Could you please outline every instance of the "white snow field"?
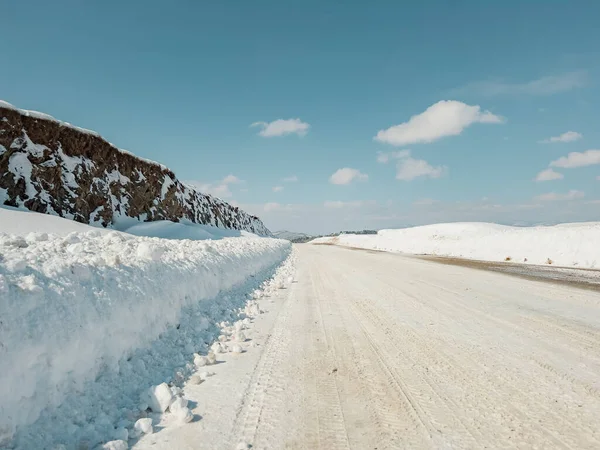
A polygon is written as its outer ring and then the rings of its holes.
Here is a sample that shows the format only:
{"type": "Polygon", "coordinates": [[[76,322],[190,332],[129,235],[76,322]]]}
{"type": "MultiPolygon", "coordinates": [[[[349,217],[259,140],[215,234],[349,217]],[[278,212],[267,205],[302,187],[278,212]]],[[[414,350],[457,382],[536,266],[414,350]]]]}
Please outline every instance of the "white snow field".
{"type": "Polygon", "coordinates": [[[551,226],[515,227],[486,223],[452,223],[429,225],[403,229],[380,230],[377,235],[361,235],[343,234],[339,236],[318,238],[312,241],[313,244],[332,244],[350,247],[424,255],[432,255],[491,261],[507,261],[530,264],[551,264],[556,266],[586,268],[600,268],[600,221],[587,223],[573,223],[551,226]]]}
{"type": "MultiPolygon", "coordinates": [[[[90,448],[106,443],[105,448],[126,448],[148,426],[136,420],[148,417],[158,423],[157,399],[161,397],[160,383],[167,382],[172,395],[167,400],[168,413],[183,423],[195,419],[177,387],[198,369],[194,363],[205,357],[207,364],[214,362],[210,347],[218,336],[230,330],[241,331],[249,322],[235,323],[258,312],[253,299],[262,295],[261,290],[277,289],[288,279],[286,273],[276,269],[290,256],[291,244],[286,241],[253,236],[227,237],[227,233],[175,224],[147,225],[150,234],[204,237],[220,240],[189,240],[142,237],[92,227],[52,216],[0,208],[0,444],[19,449],[90,448]]],[[[243,351],[242,342],[229,345],[228,341],[241,335],[234,332],[223,336],[220,351],[243,351]]],[[[142,234],[143,224],[132,231],[142,234]]]]}
{"type": "MultiPolygon", "coordinates": [[[[214,366],[215,375],[199,385],[185,385],[186,396],[197,405],[191,410],[204,418],[180,427],[171,426],[142,438],[135,446],[135,450],[270,449],[599,449],[600,441],[600,293],[567,286],[406,257],[398,254],[299,244],[294,282],[274,297],[259,300],[260,307],[270,311],[260,317],[247,335],[256,346],[243,355],[227,354],[223,365],[214,366]]],[[[161,424],[168,424],[169,414],[161,424]]]]}

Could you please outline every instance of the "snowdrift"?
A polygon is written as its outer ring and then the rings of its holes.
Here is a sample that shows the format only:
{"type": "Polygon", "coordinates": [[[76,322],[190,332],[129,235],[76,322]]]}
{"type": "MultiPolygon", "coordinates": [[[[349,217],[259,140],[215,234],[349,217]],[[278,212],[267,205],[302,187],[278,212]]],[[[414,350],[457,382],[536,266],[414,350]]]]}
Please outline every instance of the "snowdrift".
{"type": "Polygon", "coordinates": [[[344,246],[414,254],[422,254],[492,261],[508,261],[532,264],[553,264],[558,266],[600,269],[600,222],[591,222],[532,227],[514,227],[485,223],[457,223],[439,224],[403,229],[380,230],[377,235],[344,235],[314,239],[311,243],[318,244],[335,244],[344,246]]]}
{"type": "MultiPolygon", "coordinates": [[[[135,236],[113,231],[102,230],[51,216],[0,209],[0,446],[12,438],[17,448],[47,448],[57,436],[71,444],[66,448],[76,448],[84,439],[93,447],[115,431],[115,423],[139,412],[139,392],[171,378],[176,368],[183,374],[194,352],[202,352],[219,333],[217,324],[232,319],[239,308],[243,308],[250,293],[271,276],[291,251],[291,244],[286,241],[249,235],[212,241],[172,240],[135,236]],[[14,233],[19,226],[21,235],[2,233],[4,229],[14,233]]],[[[154,232],[163,234],[167,231],[182,233],[180,224],[156,224],[154,232]]]]}

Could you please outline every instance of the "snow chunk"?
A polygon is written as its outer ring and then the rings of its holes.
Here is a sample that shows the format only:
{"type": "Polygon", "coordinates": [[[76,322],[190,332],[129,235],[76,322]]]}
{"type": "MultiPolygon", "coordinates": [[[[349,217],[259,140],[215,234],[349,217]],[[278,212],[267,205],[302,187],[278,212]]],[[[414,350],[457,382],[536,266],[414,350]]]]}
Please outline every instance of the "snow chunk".
{"type": "Polygon", "coordinates": [[[138,437],[144,434],[153,434],[153,424],[151,418],[142,418],[137,420],[134,426],[134,437],[138,437]]]}
{"type": "Polygon", "coordinates": [[[199,374],[195,374],[191,376],[189,382],[193,385],[197,385],[201,384],[204,380],[199,374]]]}
{"type": "Polygon", "coordinates": [[[235,344],[231,346],[231,351],[232,353],[236,353],[238,354],[243,353],[243,349],[241,345],[237,344],[235,344]]]}
{"type": "Polygon", "coordinates": [[[166,383],[161,383],[160,385],[151,387],[147,392],[147,396],[148,404],[150,408],[153,412],[164,412],[168,409],[171,404],[173,400],[173,395],[169,387],[166,383]]]}
{"type": "Polygon", "coordinates": [[[128,450],[128,444],[126,441],[122,440],[117,440],[113,441],[110,441],[101,446],[102,450],[128,450]]]}
{"type": "Polygon", "coordinates": [[[194,416],[193,414],[187,406],[187,400],[183,399],[184,398],[178,397],[171,405],[170,410],[173,415],[179,423],[187,423],[192,421],[194,416]]]}
{"type": "Polygon", "coordinates": [[[207,358],[196,353],[195,355],[194,353],[194,363],[196,367],[202,367],[208,365],[209,363],[207,358]]]}

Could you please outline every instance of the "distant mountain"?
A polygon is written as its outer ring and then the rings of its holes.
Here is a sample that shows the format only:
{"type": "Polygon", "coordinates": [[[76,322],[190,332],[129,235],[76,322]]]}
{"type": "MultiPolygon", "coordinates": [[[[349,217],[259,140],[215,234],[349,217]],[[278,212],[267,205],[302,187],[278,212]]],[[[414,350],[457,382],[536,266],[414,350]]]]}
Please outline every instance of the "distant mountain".
{"type": "Polygon", "coordinates": [[[259,219],[220,199],[200,192],[178,180],[173,172],[160,164],[140,158],[109,143],[95,132],[79,128],[42,113],[20,110],[0,100],[0,204],[21,208],[71,219],[83,223],[112,227],[117,221],[135,219],[142,222],[165,220],[176,222],[183,220],[223,228],[249,231],[258,235],[269,236],[270,232],[259,219]]]}
{"type": "Polygon", "coordinates": [[[303,233],[293,232],[283,230],[277,231],[272,233],[274,237],[281,239],[289,240],[289,241],[297,243],[306,242],[314,238],[311,236],[303,233]]]}

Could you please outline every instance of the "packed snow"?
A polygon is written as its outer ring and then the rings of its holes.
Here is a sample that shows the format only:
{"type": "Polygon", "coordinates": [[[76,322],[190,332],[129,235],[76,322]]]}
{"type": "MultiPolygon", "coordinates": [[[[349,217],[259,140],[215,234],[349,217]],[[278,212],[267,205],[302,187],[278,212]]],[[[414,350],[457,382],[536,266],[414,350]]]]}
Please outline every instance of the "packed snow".
{"type": "Polygon", "coordinates": [[[381,230],[375,235],[360,235],[344,234],[334,237],[325,237],[312,240],[312,244],[334,244],[343,246],[422,255],[432,255],[490,261],[501,261],[532,264],[600,269],[600,222],[558,224],[554,226],[515,227],[486,223],[457,223],[437,224],[404,229],[381,230]]]}
{"type": "Polygon", "coordinates": [[[0,443],[21,449],[40,448],[127,448],[127,442],[153,430],[148,418],[157,423],[165,410],[183,424],[194,419],[179,388],[197,369],[195,362],[200,358],[209,366],[219,356],[210,349],[216,340],[221,352],[243,351],[243,328],[231,332],[231,341],[217,339],[229,325],[253,313],[252,300],[291,252],[291,244],[286,241],[249,235],[237,237],[218,236],[204,230],[213,240],[176,239],[182,237],[202,236],[201,229],[182,224],[143,225],[133,231],[164,236],[170,234],[173,239],[161,239],[96,228],[53,216],[0,208],[0,368],[0,443]]]}

